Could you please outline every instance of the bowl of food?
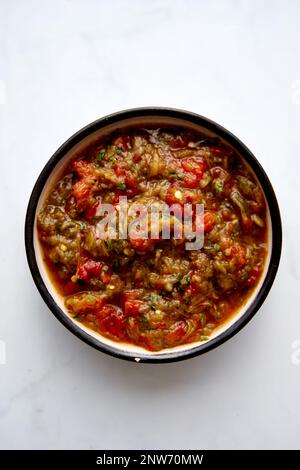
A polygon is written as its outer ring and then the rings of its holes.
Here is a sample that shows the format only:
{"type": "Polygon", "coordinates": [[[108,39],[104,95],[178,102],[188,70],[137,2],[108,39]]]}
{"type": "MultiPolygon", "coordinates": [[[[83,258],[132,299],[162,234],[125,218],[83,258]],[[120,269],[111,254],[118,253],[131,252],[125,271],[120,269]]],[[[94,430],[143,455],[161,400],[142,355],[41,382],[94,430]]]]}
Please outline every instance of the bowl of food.
{"type": "Polygon", "coordinates": [[[78,337],[98,350],[120,358],[138,362],[171,362],[199,355],[221,344],[239,331],[258,311],[271,287],[279,265],[282,239],[280,214],[275,194],[266,173],[249,149],[231,133],[216,123],[202,116],[185,111],[166,108],[139,108],[119,112],[102,118],[81,129],[59,148],[44,167],[33,189],[28,206],[25,227],[25,240],[28,263],[37,288],[50,309],[60,322],[78,337]]]}

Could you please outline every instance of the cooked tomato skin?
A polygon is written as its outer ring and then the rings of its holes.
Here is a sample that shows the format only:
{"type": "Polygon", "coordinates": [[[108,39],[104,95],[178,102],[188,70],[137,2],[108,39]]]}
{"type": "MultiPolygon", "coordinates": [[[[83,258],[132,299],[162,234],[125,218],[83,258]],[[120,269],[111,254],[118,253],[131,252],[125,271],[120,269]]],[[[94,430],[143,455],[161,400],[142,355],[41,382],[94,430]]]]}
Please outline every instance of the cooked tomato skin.
{"type": "Polygon", "coordinates": [[[73,168],[80,178],[84,178],[91,175],[91,165],[83,160],[77,160],[72,163],[72,166],[73,168]]]}
{"type": "Polygon", "coordinates": [[[200,202],[200,198],[199,194],[191,192],[180,186],[179,183],[173,183],[171,184],[170,184],[167,191],[165,200],[167,204],[171,205],[176,204],[183,206],[184,204],[200,202]]]}
{"type": "Polygon", "coordinates": [[[184,337],[186,333],[186,325],[184,321],[180,321],[176,323],[173,328],[168,334],[167,332],[166,339],[167,341],[173,344],[181,341],[184,337]]]}
{"type": "Polygon", "coordinates": [[[75,283],[71,281],[69,281],[64,285],[63,290],[63,292],[65,296],[68,296],[76,293],[80,291],[80,286],[79,286],[75,283]]]}
{"type": "Polygon", "coordinates": [[[104,284],[108,284],[111,278],[111,271],[109,267],[104,262],[100,261],[96,261],[87,257],[81,257],[76,272],[76,276],[80,279],[84,281],[88,281],[92,278],[96,278],[101,280],[104,284]]]}
{"type": "Polygon", "coordinates": [[[133,300],[126,300],[124,304],[124,311],[126,315],[138,315],[140,312],[144,304],[145,303],[139,300],[131,299],[133,300]]]}
{"type": "Polygon", "coordinates": [[[101,201],[97,200],[90,205],[89,205],[85,211],[85,217],[87,221],[91,223],[96,215],[97,209],[99,208],[100,202],[101,201]]]}
{"type": "Polygon", "coordinates": [[[79,207],[84,207],[87,203],[88,198],[93,194],[93,190],[95,186],[95,169],[92,164],[83,160],[73,161],[72,166],[79,178],[79,181],[75,182],[73,186],[73,193],[72,193],[76,200],[79,207]]]}
{"type": "Polygon", "coordinates": [[[232,155],[232,151],[230,148],[218,147],[211,146],[210,149],[213,155],[220,157],[225,157],[231,155],[232,155]]]}
{"type": "Polygon", "coordinates": [[[250,272],[249,275],[249,276],[246,281],[247,286],[251,286],[251,287],[255,285],[261,274],[262,270],[261,268],[257,267],[253,267],[250,272]]]}
{"type": "Polygon", "coordinates": [[[132,290],[124,291],[122,295],[123,301],[124,302],[128,301],[135,300],[139,299],[143,294],[143,290],[133,289],[132,290]]]}
{"type": "Polygon", "coordinates": [[[152,250],[156,240],[150,239],[132,239],[131,237],[130,242],[132,246],[135,250],[143,252],[147,251],[152,250]]]}
{"type": "Polygon", "coordinates": [[[191,189],[194,189],[199,187],[201,179],[204,173],[208,167],[206,161],[201,157],[190,156],[182,159],[175,162],[175,166],[177,167],[177,171],[181,176],[181,185],[191,189]]]}
{"type": "Polygon", "coordinates": [[[113,168],[114,168],[114,173],[115,171],[116,176],[120,177],[121,176],[125,176],[126,172],[125,168],[120,167],[119,163],[115,164],[113,168]]]}
{"type": "Polygon", "coordinates": [[[187,139],[182,137],[183,136],[178,136],[174,137],[171,143],[171,148],[179,149],[180,148],[184,148],[188,145],[188,141],[187,139]]]}
{"type": "Polygon", "coordinates": [[[214,226],[216,221],[216,217],[214,213],[210,211],[204,211],[203,217],[204,219],[204,233],[207,233],[211,231],[214,226]]]}
{"type": "Polygon", "coordinates": [[[193,188],[197,188],[199,185],[200,179],[201,177],[196,174],[192,172],[186,172],[183,179],[183,182],[186,187],[193,189],[193,188]]]}
{"type": "Polygon", "coordinates": [[[231,258],[238,269],[242,267],[246,264],[246,251],[245,247],[237,243],[233,243],[235,244],[231,247],[230,255],[230,259],[231,258]]]}

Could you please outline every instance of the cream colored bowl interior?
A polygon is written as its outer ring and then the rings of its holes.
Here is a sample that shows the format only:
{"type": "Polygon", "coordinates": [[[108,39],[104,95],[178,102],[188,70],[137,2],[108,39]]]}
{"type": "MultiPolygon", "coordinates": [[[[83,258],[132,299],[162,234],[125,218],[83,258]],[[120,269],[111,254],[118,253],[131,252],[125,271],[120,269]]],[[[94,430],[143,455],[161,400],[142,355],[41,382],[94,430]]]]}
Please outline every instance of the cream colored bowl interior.
{"type": "MultiPolygon", "coordinates": [[[[92,133],[75,146],[63,157],[49,177],[39,199],[36,215],[37,215],[53,185],[63,172],[69,161],[81,155],[85,148],[102,137],[117,129],[130,128],[130,127],[141,126],[146,128],[151,125],[157,125],[157,127],[165,125],[172,127],[180,126],[202,132],[209,136],[218,137],[215,133],[208,131],[200,126],[194,124],[188,123],[184,120],[176,118],[165,118],[152,116],[126,119],[117,124],[107,126],[92,133]]],[[[35,216],[34,239],[34,246],[38,267],[44,282],[51,296],[64,313],[78,326],[90,336],[95,338],[100,342],[118,351],[129,352],[136,356],[136,361],[139,361],[139,355],[145,353],[151,356],[168,354],[171,352],[191,350],[197,347],[202,342],[196,342],[166,349],[158,352],[151,352],[135,345],[115,342],[91,330],[71,317],[65,309],[63,298],[56,290],[50,278],[44,262],[40,243],[37,236],[36,219],[35,216]]],[[[268,268],[272,243],[272,232],[269,209],[267,205],[268,239],[268,254],[263,273],[259,282],[252,294],[241,308],[225,323],[216,328],[207,342],[211,341],[229,328],[243,315],[256,296],[264,281],[268,268]]],[[[221,140],[226,143],[224,139],[221,140]]]]}

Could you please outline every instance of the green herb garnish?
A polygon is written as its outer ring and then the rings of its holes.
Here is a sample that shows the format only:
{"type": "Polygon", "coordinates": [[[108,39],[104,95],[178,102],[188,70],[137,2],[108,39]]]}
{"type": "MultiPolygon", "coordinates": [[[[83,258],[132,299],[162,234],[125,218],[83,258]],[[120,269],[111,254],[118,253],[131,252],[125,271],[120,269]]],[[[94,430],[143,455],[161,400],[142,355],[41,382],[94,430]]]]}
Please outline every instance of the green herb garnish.
{"type": "Polygon", "coordinates": [[[184,278],[180,280],[178,279],[180,282],[180,286],[178,288],[179,292],[184,292],[184,287],[190,284],[190,279],[191,278],[187,277],[185,278],[184,278]]]}
{"type": "Polygon", "coordinates": [[[118,146],[116,149],[116,151],[118,154],[122,154],[123,151],[122,147],[118,146]]]}
{"type": "Polygon", "coordinates": [[[149,322],[147,318],[144,316],[143,315],[140,319],[144,327],[148,327],[149,326],[149,322]]]}
{"type": "Polygon", "coordinates": [[[224,186],[223,181],[222,181],[218,180],[220,181],[216,181],[214,185],[216,192],[219,193],[223,192],[223,188],[224,186]]]}
{"type": "Polygon", "coordinates": [[[126,184],[124,183],[120,183],[122,184],[117,185],[117,189],[124,190],[126,189],[126,184]]]}
{"type": "Polygon", "coordinates": [[[96,159],[98,163],[102,163],[103,160],[106,152],[104,151],[106,150],[102,150],[96,155],[96,159]]]}
{"type": "Polygon", "coordinates": [[[148,258],[147,263],[149,266],[154,266],[155,265],[155,261],[153,259],[149,259],[148,258]]]}

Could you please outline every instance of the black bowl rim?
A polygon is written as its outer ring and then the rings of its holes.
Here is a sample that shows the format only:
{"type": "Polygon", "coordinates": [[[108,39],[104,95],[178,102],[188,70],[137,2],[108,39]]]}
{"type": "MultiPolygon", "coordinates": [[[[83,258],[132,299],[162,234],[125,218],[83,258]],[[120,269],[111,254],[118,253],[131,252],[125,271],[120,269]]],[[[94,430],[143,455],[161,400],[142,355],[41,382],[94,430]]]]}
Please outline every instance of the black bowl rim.
{"type": "Polygon", "coordinates": [[[162,107],[140,107],[117,112],[103,117],[89,124],[71,136],[66,142],[62,144],[45,165],[35,184],[30,197],[26,214],[25,227],[25,246],[28,263],[34,281],[43,299],[54,315],[65,327],[79,338],[94,348],[117,358],[144,363],[160,363],[173,362],[191,358],[209,351],[220,345],[232,337],[250,321],[262,305],[269,292],[275,278],[280,261],[282,242],[282,228],[279,208],[275,193],[267,175],[259,162],[249,149],[232,133],[217,123],[205,117],[189,111],[179,109],[162,107]],[[191,347],[182,351],[175,350],[167,353],[152,355],[148,353],[135,353],[102,343],[101,340],[89,335],[69,318],[58,306],[48,291],[39,271],[35,255],[34,244],[34,223],[36,210],[40,195],[47,180],[56,165],[70,149],[84,138],[93,132],[109,125],[117,123],[129,118],[147,117],[156,116],[170,118],[179,118],[191,123],[199,125],[223,138],[238,151],[249,164],[259,181],[264,191],[269,206],[272,234],[272,247],[269,264],[265,279],[255,298],[241,317],[222,333],[209,341],[196,346],[191,343],[191,347]]]}

